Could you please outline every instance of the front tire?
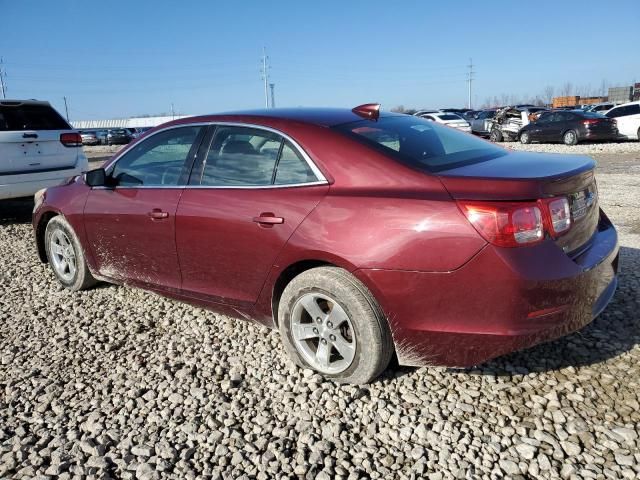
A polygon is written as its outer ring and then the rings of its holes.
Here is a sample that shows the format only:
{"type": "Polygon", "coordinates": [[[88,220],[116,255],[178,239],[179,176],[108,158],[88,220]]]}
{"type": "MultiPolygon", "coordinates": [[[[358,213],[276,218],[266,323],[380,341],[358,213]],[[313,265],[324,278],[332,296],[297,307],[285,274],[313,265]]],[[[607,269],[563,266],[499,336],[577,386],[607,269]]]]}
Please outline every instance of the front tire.
{"type": "Polygon", "coordinates": [[[377,302],[366,286],[345,270],[335,267],[319,267],[305,271],[293,279],[285,288],[280,300],[278,312],[278,325],[285,349],[296,365],[314,370],[329,378],[341,383],[362,384],[367,383],[379,376],[387,367],[393,353],[393,343],[389,327],[377,302]]]}
{"type": "Polygon", "coordinates": [[[577,134],[574,130],[570,130],[566,132],[565,132],[563,136],[563,141],[565,145],[567,145],[572,146],[577,144],[578,142],[578,138],[577,134]]]}
{"type": "Polygon", "coordinates": [[[497,129],[493,129],[490,133],[490,140],[495,143],[498,143],[503,141],[503,137],[502,133],[498,130],[497,129]]]}
{"type": "Polygon", "coordinates": [[[77,237],[71,226],[63,216],[55,216],[48,222],[45,232],[45,247],[48,260],[51,267],[59,282],[66,288],[72,291],[77,291],[87,289],[96,284],[96,280],[90,273],[83,250],[77,237]]]}

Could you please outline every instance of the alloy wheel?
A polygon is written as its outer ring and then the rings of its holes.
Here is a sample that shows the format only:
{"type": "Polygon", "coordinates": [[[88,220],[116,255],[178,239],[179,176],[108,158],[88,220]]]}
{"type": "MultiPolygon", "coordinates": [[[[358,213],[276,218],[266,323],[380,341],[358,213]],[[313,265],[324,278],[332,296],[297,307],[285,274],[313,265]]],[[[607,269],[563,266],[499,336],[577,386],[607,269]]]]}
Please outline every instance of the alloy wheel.
{"type": "Polygon", "coordinates": [[[74,247],[66,233],[60,229],[56,229],[51,236],[50,243],[50,250],[53,266],[57,274],[65,281],[69,282],[74,279],[77,269],[76,257],[74,247]]]}
{"type": "Polygon", "coordinates": [[[355,331],[351,322],[345,311],[336,300],[325,294],[313,292],[303,295],[296,302],[292,310],[291,323],[291,334],[295,347],[309,365],[314,369],[323,373],[336,374],[343,372],[352,364],[356,351],[356,342],[355,331]]]}

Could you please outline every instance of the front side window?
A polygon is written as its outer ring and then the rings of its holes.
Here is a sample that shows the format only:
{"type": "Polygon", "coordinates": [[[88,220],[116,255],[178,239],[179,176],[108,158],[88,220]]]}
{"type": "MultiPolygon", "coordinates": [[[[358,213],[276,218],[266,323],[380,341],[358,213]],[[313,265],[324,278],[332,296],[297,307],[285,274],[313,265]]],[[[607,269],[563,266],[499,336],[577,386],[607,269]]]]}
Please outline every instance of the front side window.
{"type": "Polygon", "coordinates": [[[209,150],[199,176],[192,178],[191,184],[215,187],[253,187],[309,183],[317,180],[310,167],[298,151],[286,139],[274,132],[250,127],[228,126],[219,126],[216,130],[209,150]]]}
{"type": "Polygon", "coordinates": [[[139,143],[126,153],[118,160],[109,174],[114,186],[176,186],[180,184],[186,161],[192,149],[197,148],[194,144],[202,127],[190,126],[171,129],[158,133],[139,143]]]}
{"type": "Polygon", "coordinates": [[[375,122],[367,120],[352,122],[332,127],[337,130],[388,155],[397,160],[419,170],[438,171],[492,159],[508,154],[505,150],[452,128],[411,116],[382,117],[375,122]]]}

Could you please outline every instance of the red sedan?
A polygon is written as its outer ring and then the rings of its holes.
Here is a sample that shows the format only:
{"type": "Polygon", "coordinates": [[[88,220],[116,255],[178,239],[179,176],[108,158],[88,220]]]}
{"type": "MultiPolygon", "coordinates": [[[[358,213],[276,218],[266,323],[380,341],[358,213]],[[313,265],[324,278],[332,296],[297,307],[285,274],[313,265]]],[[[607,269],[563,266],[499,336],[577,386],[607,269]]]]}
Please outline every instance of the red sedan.
{"type": "Polygon", "coordinates": [[[383,372],[394,353],[404,365],[472,366],[502,354],[565,335],[586,325],[606,307],[617,286],[618,243],[616,230],[599,207],[593,161],[588,157],[512,152],[453,129],[413,116],[380,112],[378,105],[369,104],[352,109],[285,109],[204,116],[178,120],[153,129],[119,152],[101,168],[37,194],[33,222],[40,259],[49,262],[60,283],[72,290],[86,289],[99,280],[140,287],[224,313],[254,320],[279,330],[286,350],[296,363],[342,382],[365,383],[383,372]]]}

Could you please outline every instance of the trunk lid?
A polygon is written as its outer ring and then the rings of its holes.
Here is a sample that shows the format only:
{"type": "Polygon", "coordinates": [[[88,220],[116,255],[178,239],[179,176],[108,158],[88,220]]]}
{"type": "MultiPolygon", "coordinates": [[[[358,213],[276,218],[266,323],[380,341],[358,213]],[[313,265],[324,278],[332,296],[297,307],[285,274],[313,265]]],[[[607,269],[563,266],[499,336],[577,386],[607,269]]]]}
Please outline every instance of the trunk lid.
{"type": "Polygon", "coordinates": [[[583,156],[534,153],[524,152],[511,152],[506,155],[486,161],[438,172],[439,178],[454,199],[467,200],[510,201],[528,201],[558,196],[567,196],[570,205],[572,221],[572,227],[567,233],[556,239],[556,243],[566,252],[575,252],[583,248],[596,231],[599,219],[599,213],[597,189],[594,175],[595,163],[591,158],[583,156]]]}

